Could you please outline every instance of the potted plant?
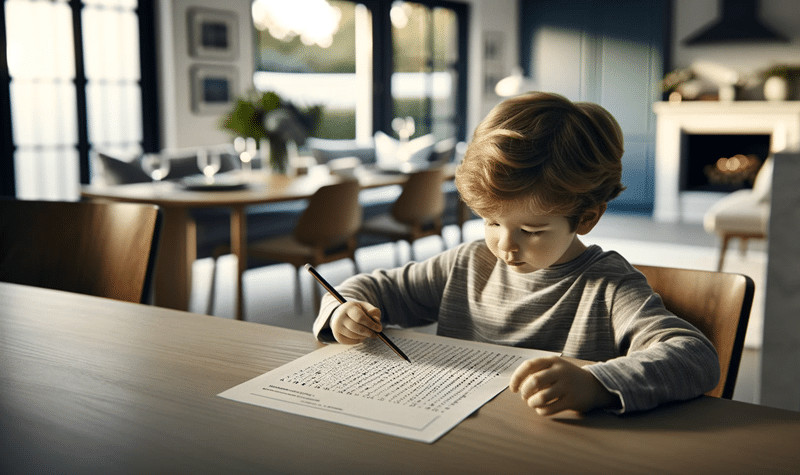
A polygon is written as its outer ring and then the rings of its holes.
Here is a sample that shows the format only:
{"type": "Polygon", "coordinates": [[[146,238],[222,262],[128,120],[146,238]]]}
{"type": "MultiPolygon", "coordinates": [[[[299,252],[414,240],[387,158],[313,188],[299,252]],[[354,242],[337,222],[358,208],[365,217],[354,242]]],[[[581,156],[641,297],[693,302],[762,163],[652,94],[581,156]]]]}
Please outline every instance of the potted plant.
{"type": "Polygon", "coordinates": [[[304,144],[306,138],[316,130],[322,115],[322,106],[318,105],[302,109],[283,99],[273,90],[261,93],[252,92],[242,97],[237,98],[232,108],[221,120],[221,127],[240,137],[252,138],[259,144],[265,139],[269,142],[269,162],[272,169],[280,173],[286,173],[288,157],[287,143],[291,141],[299,145],[304,144]]]}

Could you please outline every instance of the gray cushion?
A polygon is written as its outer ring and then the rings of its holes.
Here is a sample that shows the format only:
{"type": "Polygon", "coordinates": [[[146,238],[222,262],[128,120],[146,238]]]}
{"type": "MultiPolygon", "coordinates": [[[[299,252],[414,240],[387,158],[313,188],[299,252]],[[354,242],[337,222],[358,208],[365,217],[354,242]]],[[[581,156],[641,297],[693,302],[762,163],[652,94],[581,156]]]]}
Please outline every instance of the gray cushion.
{"type": "MultiPolygon", "coordinates": [[[[137,157],[129,161],[121,160],[110,156],[99,151],[97,155],[103,170],[103,177],[107,185],[112,185],[147,182],[152,180],[141,168],[141,158],[137,157]]],[[[173,157],[170,161],[170,170],[166,178],[170,180],[183,178],[201,173],[197,165],[196,155],[190,154],[184,156],[173,157]]],[[[219,174],[238,168],[238,159],[230,154],[222,154],[219,174]]]]}
{"type": "Polygon", "coordinates": [[[348,139],[325,139],[313,137],[309,137],[306,141],[306,145],[316,160],[321,164],[325,164],[334,159],[346,157],[356,157],[364,164],[370,164],[375,162],[375,149],[374,144],[370,142],[366,143],[348,139]]]}
{"type": "Polygon", "coordinates": [[[104,180],[107,185],[115,185],[133,183],[148,182],[152,179],[142,170],[138,158],[129,162],[117,159],[109,156],[103,153],[98,153],[97,157],[102,167],[104,180]]]}

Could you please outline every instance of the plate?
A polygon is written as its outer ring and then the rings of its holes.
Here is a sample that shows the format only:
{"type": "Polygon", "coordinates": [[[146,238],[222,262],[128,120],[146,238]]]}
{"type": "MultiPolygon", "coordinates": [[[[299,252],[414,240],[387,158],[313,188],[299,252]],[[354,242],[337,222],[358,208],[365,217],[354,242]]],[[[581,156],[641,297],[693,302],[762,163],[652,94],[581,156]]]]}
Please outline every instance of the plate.
{"type": "Polygon", "coordinates": [[[220,191],[239,190],[247,187],[247,183],[235,177],[228,177],[220,176],[214,177],[213,181],[209,181],[203,176],[199,176],[197,177],[187,177],[181,180],[180,184],[184,189],[194,191],[220,191]]]}

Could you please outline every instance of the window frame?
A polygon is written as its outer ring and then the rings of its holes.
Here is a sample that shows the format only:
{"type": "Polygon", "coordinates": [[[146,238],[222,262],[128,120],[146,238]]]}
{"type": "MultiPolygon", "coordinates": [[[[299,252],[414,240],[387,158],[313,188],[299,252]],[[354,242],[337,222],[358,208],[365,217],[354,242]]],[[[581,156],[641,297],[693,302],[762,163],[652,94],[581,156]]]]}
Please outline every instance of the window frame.
{"type": "MultiPolygon", "coordinates": [[[[142,149],[146,152],[153,152],[160,149],[160,128],[158,106],[157,71],[157,58],[153,53],[156,49],[155,0],[138,0],[137,6],[134,10],[138,16],[139,33],[140,77],[139,83],[142,99],[142,149]]],[[[91,176],[90,154],[92,146],[89,139],[86,91],[87,81],[84,66],[82,11],[84,4],[82,0],[69,0],[66,4],[70,7],[73,32],[73,52],[75,60],[75,76],[77,136],[76,148],[78,153],[80,184],[89,184],[91,176]]],[[[11,82],[10,72],[8,67],[5,4],[4,0],[0,13],[0,80],[3,84],[0,88],[0,133],[2,140],[0,151],[0,196],[16,197],[15,168],[14,160],[17,148],[13,140],[13,129],[10,92],[11,82]]]]}
{"type": "MultiPolygon", "coordinates": [[[[361,3],[368,7],[372,13],[373,43],[373,131],[382,131],[388,134],[394,134],[391,125],[394,107],[391,91],[391,77],[394,69],[393,58],[392,27],[390,15],[393,0],[349,0],[355,3],[361,3]]],[[[466,140],[468,51],[469,4],[443,0],[414,0],[414,2],[425,6],[431,10],[437,7],[451,9],[456,13],[458,32],[458,59],[456,70],[458,75],[455,93],[455,113],[454,122],[457,140],[466,140]]],[[[431,101],[428,97],[427,117],[432,118],[431,101]]]]}

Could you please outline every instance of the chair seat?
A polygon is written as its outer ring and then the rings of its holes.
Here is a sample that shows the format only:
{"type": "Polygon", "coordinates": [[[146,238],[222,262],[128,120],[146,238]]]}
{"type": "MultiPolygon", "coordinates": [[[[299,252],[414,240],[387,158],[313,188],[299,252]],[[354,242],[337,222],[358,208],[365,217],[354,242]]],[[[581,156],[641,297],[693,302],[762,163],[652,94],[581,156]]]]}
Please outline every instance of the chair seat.
{"type": "Polygon", "coordinates": [[[741,234],[756,235],[761,234],[766,235],[769,222],[770,206],[769,202],[756,199],[751,190],[739,190],[721,199],[710,208],[705,215],[703,224],[706,231],[721,234],[741,234]]]}
{"type": "MultiPolygon", "coordinates": [[[[297,267],[302,267],[305,263],[312,262],[317,262],[317,248],[301,243],[291,235],[283,235],[260,241],[248,247],[248,254],[252,257],[264,260],[273,260],[283,262],[287,262],[297,267]]],[[[329,261],[350,257],[351,251],[346,242],[337,245],[334,244],[323,251],[322,255],[329,261]]]]}
{"type": "Polygon", "coordinates": [[[400,222],[395,219],[390,215],[380,215],[365,221],[360,230],[360,233],[377,233],[385,236],[389,236],[392,239],[407,239],[411,234],[417,238],[421,237],[440,234],[441,226],[434,222],[423,225],[417,230],[412,225],[400,222]]]}

